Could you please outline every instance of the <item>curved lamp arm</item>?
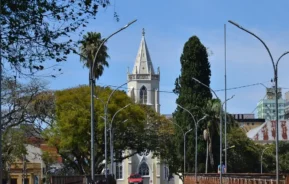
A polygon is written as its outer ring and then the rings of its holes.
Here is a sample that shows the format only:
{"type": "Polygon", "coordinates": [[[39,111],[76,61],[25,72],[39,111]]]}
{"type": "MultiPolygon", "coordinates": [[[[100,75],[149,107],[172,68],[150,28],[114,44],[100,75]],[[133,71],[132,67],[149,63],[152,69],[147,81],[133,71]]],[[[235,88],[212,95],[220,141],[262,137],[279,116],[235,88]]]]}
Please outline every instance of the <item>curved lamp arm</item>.
{"type": "Polygon", "coordinates": [[[91,76],[92,74],[92,79],[96,80],[95,79],[93,70],[95,66],[97,56],[101,48],[106,41],[107,43],[107,40],[116,34],[120,32],[128,27],[132,24],[136,22],[138,20],[136,19],[130,22],[126,25],[115,32],[113,33],[105,39],[104,39],[100,45],[99,46],[96,53],[95,52],[94,60],[92,66],[92,72],[91,76]]]}
{"type": "Polygon", "coordinates": [[[228,22],[232,24],[242,30],[250,34],[256,38],[263,44],[267,51],[270,57],[274,70],[274,72],[276,68],[275,67],[274,60],[271,53],[269,49],[263,40],[256,35],[250,31],[242,27],[238,24],[230,20],[228,22]]]}
{"type": "Polygon", "coordinates": [[[201,82],[197,79],[193,77],[191,78],[200,84],[208,88],[208,90],[209,88],[211,92],[212,91],[216,97],[220,100],[220,99],[215,92],[215,91],[205,84],[201,82]]]}
{"type": "Polygon", "coordinates": [[[110,99],[114,93],[116,91],[123,86],[127,84],[127,82],[119,86],[113,90],[108,98],[108,99],[106,103],[106,107],[107,107],[110,100],[110,99]]]}
{"type": "Polygon", "coordinates": [[[196,122],[194,117],[191,112],[187,109],[178,104],[176,105],[178,106],[182,109],[189,113],[193,119],[193,120],[195,124],[195,126],[197,122],[196,122]]]}
{"type": "Polygon", "coordinates": [[[131,105],[132,104],[127,104],[127,105],[119,109],[113,116],[111,121],[110,126],[112,126],[113,121],[116,115],[121,111],[131,105]]]}
{"type": "Polygon", "coordinates": [[[279,62],[282,57],[288,54],[289,54],[289,51],[287,51],[281,55],[278,59],[276,65],[277,68],[279,62]]]}

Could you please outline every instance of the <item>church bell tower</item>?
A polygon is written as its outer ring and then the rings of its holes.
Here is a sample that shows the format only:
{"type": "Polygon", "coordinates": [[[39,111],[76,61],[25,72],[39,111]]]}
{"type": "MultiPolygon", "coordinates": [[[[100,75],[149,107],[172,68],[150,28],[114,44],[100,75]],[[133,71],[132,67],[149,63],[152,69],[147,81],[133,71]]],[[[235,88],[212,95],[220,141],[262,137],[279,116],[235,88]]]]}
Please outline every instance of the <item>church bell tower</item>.
{"type": "Polygon", "coordinates": [[[156,74],[155,72],[148,49],[145,38],[145,32],[143,28],[141,42],[139,47],[134,66],[131,74],[128,69],[127,73],[128,89],[127,93],[136,103],[145,104],[149,106],[154,109],[158,113],[160,113],[159,92],[160,71],[158,67],[156,74]]]}

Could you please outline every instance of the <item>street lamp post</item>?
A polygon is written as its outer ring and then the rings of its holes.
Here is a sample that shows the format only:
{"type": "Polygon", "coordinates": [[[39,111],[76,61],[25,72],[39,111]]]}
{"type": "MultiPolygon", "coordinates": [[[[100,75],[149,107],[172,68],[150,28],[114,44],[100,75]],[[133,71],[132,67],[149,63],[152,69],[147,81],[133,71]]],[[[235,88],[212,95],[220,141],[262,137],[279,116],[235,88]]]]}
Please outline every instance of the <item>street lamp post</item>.
{"type": "Polygon", "coordinates": [[[114,89],[110,94],[105,104],[103,101],[103,99],[102,101],[99,97],[93,96],[95,97],[99,100],[104,104],[104,118],[105,128],[104,132],[105,138],[105,176],[107,179],[107,119],[108,105],[111,98],[114,93],[115,92],[120,88],[125,85],[127,84],[127,82],[123,84],[114,89]]]}
{"type": "Polygon", "coordinates": [[[263,169],[263,163],[262,165],[263,159],[263,155],[265,151],[266,150],[270,147],[265,147],[267,148],[264,148],[261,154],[260,163],[261,161],[261,170],[260,170],[262,175],[263,171],[262,167],[263,169]]]}
{"type": "Polygon", "coordinates": [[[278,64],[281,58],[286,55],[289,54],[289,51],[284,52],[278,59],[276,63],[275,63],[271,53],[269,49],[263,40],[250,31],[242,27],[236,23],[230,20],[228,22],[232,24],[242,30],[248,33],[256,38],[263,44],[267,51],[270,57],[272,63],[274,75],[275,89],[275,104],[276,122],[275,126],[276,132],[276,184],[280,183],[279,182],[279,133],[278,128],[279,130],[278,121],[279,117],[278,110],[278,64]]]}
{"type": "Polygon", "coordinates": [[[184,156],[184,160],[183,173],[183,184],[185,183],[185,173],[186,159],[186,138],[187,132],[188,134],[191,130],[192,132],[192,129],[190,129],[186,132],[185,133],[181,126],[174,122],[170,120],[169,121],[174,124],[178,127],[179,127],[182,132],[184,141],[184,154],[183,152],[184,156]]]}
{"type": "Polygon", "coordinates": [[[208,115],[206,115],[200,119],[196,122],[194,117],[191,112],[187,109],[178,104],[177,104],[180,108],[184,110],[190,114],[194,122],[195,126],[195,183],[197,184],[198,180],[197,179],[197,155],[198,157],[197,148],[198,144],[197,139],[198,134],[197,133],[198,125],[200,121],[204,120],[207,116],[208,115]]]}
{"type": "Polygon", "coordinates": [[[226,100],[227,95],[224,96],[226,96],[225,99],[226,99],[224,103],[223,101],[222,108],[223,110],[223,106],[225,103],[225,111],[224,115],[225,113],[224,119],[225,117],[225,134],[224,132],[225,136],[224,134],[225,138],[225,164],[226,172],[228,172],[227,161],[227,101],[231,100],[235,95],[234,95],[231,97],[227,99],[226,100]]]}
{"type": "Polygon", "coordinates": [[[192,131],[191,127],[187,132],[184,133],[184,176],[183,177],[185,181],[185,176],[186,162],[186,137],[187,133],[188,133],[192,131]]]}
{"type": "MultiPolygon", "coordinates": [[[[97,51],[95,54],[94,59],[91,65],[90,66],[90,83],[91,91],[90,89],[91,109],[91,175],[92,183],[94,183],[95,178],[94,155],[94,92],[95,78],[94,71],[97,57],[100,50],[104,43],[108,41],[108,39],[125,29],[138,20],[134,20],[123,27],[117,31],[113,33],[105,39],[102,42],[98,47],[97,51]]],[[[105,175],[107,179],[107,174],[105,174],[105,175]]]]}
{"type": "Polygon", "coordinates": [[[209,143],[208,136],[208,131],[206,128],[203,132],[204,138],[205,141],[206,139],[206,163],[205,172],[207,175],[208,167],[208,141],[209,143]]]}
{"type": "MultiPolygon", "coordinates": [[[[222,184],[222,105],[220,105],[220,123],[219,127],[220,131],[219,129],[220,133],[219,131],[220,137],[220,172],[221,170],[220,175],[220,184],[222,184]]],[[[206,87],[212,91],[218,100],[221,102],[221,100],[217,95],[215,91],[205,84],[201,82],[197,79],[193,77],[192,79],[194,80],[200,84],[206,87]]]]}
{"type": "Polygon", "coordinates": [[[111,121],[109,131],[110,129],[110,159],[111,163],[110,172],[113,176],[114,173],[113,172],[113,140],[112,129],[113,121],[116,115],[121,111],[131,105],[132,104],[127,104],[127,105],[119,109],[113,116],[111,121]]]}

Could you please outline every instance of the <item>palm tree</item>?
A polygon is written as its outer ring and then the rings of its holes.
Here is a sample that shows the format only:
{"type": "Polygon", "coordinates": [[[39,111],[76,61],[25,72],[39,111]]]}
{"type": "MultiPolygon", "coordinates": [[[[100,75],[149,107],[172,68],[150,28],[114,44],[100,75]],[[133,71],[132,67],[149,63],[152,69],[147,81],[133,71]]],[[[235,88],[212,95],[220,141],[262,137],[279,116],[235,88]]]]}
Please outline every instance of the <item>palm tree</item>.
{"type": "MultiPolygon", "coordinates": [[[[218,155],[214,155],[214,153],[219,153],[219,132],[220,114],[220,110],[221,102],[217,99],[210,99],[212,100],[208,101],[206,109],[203,110],[208,114],[207,120],[208,124],[207,122],[208,139],[207,140],[209,144],[209,155],[211,168],[215,168],[215,158],[216,160],[218,155]]],[[[231,128],[231,127],[235,125],[234,119],[230,114],[226,114],[227,118],[227,124],[228,132],[231,128]]],[[[222,117],[224,120],[224,111],[222,111],[222,117]]]]}
{"type": "Polygon", "coordinates": [[[207,140],[209,143],[209,152],[210,164],[212,168],[214,168],[215,162],[213,152],[213,146],[215,142],[218,142],[215,140],[218,136],[219,129],[220,105],[220,101],[217,99],[213,99],[209,101],[208,102],[207,106],[205,110],[208,115],[207,122],[208,139],[207,140]]]}
{"type": "MultiPolygon", "coordinates": [[[[90,68],[93,63],[94,57],[100,44],[105,40],[101,38],[101,34],[100,33],[92,32],[88,32],[87,34],[83,36],[83,39],[79,42],[81,43],[80,50],[80,59],[83,63],[85,67],[90,68]]],[[[106,59],[110,57],[107,53],[107,47],[104,45],[102,45],[95,61],[95,64],[93,70],[94,75],[95,79],[98,79],[103,73],[105,65],[107,68],[109,65],[106,59]]],[[[89,77],[91,72],[90,70],[89,77]]]]}

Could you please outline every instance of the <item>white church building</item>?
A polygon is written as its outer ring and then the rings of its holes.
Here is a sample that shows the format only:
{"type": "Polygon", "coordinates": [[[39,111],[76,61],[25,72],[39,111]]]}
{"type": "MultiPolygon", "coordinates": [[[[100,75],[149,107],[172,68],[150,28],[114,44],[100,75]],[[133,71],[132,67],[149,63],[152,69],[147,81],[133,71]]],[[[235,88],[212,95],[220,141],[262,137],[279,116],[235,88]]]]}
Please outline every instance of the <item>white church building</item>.
{"type": "MultiPolygon", "coordinates": [[[[128,89],[127,94],[137,103],[145,104],[149,106],[154,109],[158,113],[160,113],[159,85],[160,81],[160,72],[159,68],[155,71],[149,52],[146,42],[144,29],[143,29],[141,41],[135,61],[131,74],[129,70],[127,73],[127,85],[128,89]]],[[[159,158],[153,157],[153,153],[148,150],[146,151],[135,155],[125,160],[121,163],[117,163],[115,167],[115,174],[118,184],[128,184],[128,177],[132,174],[139,173],[143,178],[143,184],[166,184],[169,182],[167,180],[168,168],[159,158]]],[[[173,180],[179,181],[176,175],[169,183],[175,183],[173,180]]]]}

